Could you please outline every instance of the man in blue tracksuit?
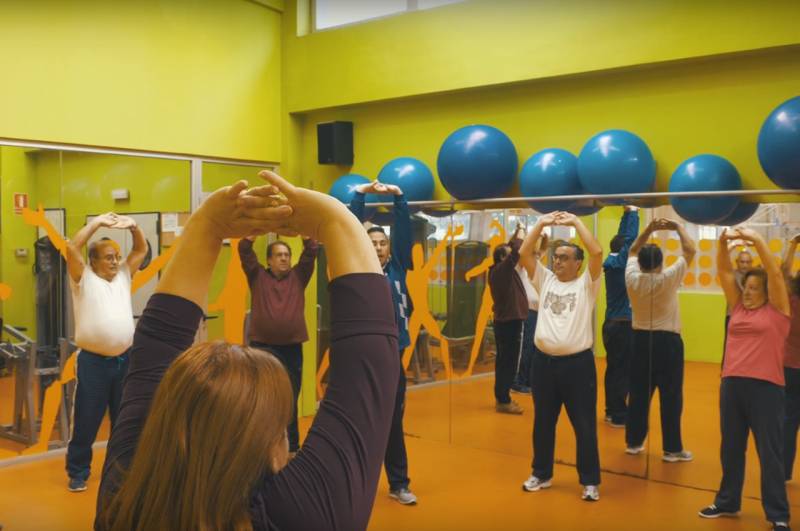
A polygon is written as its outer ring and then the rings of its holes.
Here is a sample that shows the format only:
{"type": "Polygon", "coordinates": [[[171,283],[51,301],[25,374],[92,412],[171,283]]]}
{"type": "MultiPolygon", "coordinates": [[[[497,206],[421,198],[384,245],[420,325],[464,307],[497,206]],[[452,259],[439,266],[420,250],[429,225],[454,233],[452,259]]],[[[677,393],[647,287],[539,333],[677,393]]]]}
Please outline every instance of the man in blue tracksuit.
{"type": "Polygon", "coordinates": [[[639,220],[638,209],[633,206],[624,206],[625,211],[621,219],[618,232],[610,242],[610,253],[603,263],[606,292],[606,310],[602,333],[603,343],[606,351],[605,396],[605,421],[614,427],[625,428],[627,409],[626,400],[629,388],[629,369],[633,343],[633,338],[631,322],[632,314],[625,283],[625,269],[630,247],[639,234],[639,220]]]}
{"type": "MultiPolygon", "coordinates": [[[[390,284],[398,329],[398,337],[399,357],[410,344],[408,329],[409,319],[413,308],[406,285],[406,272],[413,268],[411,259],[412,237],[410,213],[401,188],[376,181],[357,187],[349,208],[363,223],[365,216],[365,193],[394,195],[394,222],[391,232],[391,242],[381,226],[376,225],[369,228],[367,232],[372,241],[384,272],[390,284]]],[[[403,429],[403,418],[405,401],[406,381],[405,371],[401,370],[391,428],[384,463],[390,487],[390,497],[405,505],[416,504],[417,497],[409,490],[408,465],[403,429]]]]}

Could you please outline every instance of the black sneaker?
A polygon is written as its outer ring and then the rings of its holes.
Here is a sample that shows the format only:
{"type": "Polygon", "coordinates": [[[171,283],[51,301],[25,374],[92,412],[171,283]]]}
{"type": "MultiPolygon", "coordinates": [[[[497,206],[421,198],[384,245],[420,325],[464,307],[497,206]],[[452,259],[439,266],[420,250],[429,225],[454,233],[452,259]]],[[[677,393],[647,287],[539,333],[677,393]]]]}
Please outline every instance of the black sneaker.
{"type": "Polygon", "coordinates": [[[734,516],[738,515],[738,511],[726,511],[719,508],[716,505],[712,504],[699,511],[698,516],[705,518],[717,518],[721,516],[734,516]]]}
{"type": "Polygon", "coordinates": [[[85,480],[76,478],[70,478],[68,486],[68,490],[71,492],[82,492],[87,490],[87,485],[85,480]]]}

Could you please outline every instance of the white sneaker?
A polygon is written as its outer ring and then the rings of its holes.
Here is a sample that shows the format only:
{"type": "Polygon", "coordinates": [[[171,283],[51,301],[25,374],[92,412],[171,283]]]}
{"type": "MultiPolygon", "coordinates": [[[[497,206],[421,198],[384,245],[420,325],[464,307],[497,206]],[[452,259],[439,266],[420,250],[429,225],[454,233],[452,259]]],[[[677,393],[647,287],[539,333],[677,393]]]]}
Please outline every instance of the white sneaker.
{"type": "Polygon", "coordinates": [[[535,492],[539,490],[549,488],[552,484],[550,479],[546,480],[542,480],[532,474],[522,485],[523,490],[529,492],[535,492]]]}
{"type": "Polygon", "coordinates": [[[632,455],[636,455],[642,453],[644,450],[644,445],[639,445],[641,446],[630,447],[630,446],[626,447],[625,452],[627,454],[632,455]]]}
{"type": "Polygon", "coordinates": [[[600,497],[598,487],[593,485],[584,486],[583,492],[581,497],[584,501],[588,501],[592,502],[594,501],[598,501],[600,497]]]}
{"type": "Polygon", "coordinates": [[[693,453],[687,450],[683,450],[679,452],[664,452],[662,459],[666,462],[688,462],[693,460],[693,453]]]}
{"type": "Polygon", "coordinates": [[[403,488],[396,490],[390,490],[389,496],[397,501],[401,504],[406,505],[413,505],[417,503],[417,497],[407,488],[403,488]]]}

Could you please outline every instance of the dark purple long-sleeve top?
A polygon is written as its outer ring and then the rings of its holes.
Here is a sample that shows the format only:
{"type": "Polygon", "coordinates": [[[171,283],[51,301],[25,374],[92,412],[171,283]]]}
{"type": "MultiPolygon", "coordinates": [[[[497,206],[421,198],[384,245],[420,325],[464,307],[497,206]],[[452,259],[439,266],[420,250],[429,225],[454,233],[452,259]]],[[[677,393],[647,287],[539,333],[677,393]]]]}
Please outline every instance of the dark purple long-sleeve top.
{"type": "Polygon", "coordinates": [[[523,241],[513,236],[509,243],[511,251],[501,262],[490,267],[488,276],[493,302],[494,322],[503,322],[515,320],[526,320],[528,313],[528,299],[522,282],[515,268],[520,259],[519,250],[523,241]]]}
{"type": "Polygon", "coordinates": [[[308,340],[304,311],[305,305],[305,289],[313,274],[315,261],[318,253],[318,243],[310,238],[303,241],[304,250],[296,265],[282,278],[276,277],[270,269],[261,266],[253,249],[253,242],[243,237],[238,245],[242,267],[247,277],[252,296],[251,307],[251,321],[248,334],[250,340],[271,345],[286,345],[302,343],[308,340]]]}
{"type": "MultiPolygon", "coordinates": [[[[365,529],[369,521],[389,433],[399,372],[397,330],[389,287],[382,274],[360,273],[339,277],[330,283],[332,333],[329,386],[300,452],[280,473],[263,476],[251,493],[250,512],[254,530],[365,529]]],[[[202,314],[201,308],[186,299],[166,294],[152,296],[137,326],[119,415],[108,445],[98,500],[98,515],[119,486],[121,470],[127,470],[131,463],[157,387],[171,362],[191,345],[202,314]]],[[[96,519],[95,529],[103,529],[102,524],[96,519]]]]}

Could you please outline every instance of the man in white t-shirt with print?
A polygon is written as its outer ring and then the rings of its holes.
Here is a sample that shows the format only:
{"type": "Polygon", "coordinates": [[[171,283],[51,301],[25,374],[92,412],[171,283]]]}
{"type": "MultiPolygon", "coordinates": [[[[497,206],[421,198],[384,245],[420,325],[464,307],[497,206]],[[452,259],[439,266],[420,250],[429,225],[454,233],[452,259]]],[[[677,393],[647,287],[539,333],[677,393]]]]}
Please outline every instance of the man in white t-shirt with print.
{"type": "Polygon", "coordinates": [[[531,492],[550,487],[553,473],[556,425],[563,404],[566,409],[577,438],[577,467],[580,482],[583,486],[582,499],[596,502],[599,498],[600,471],[596,419],[597,390],[596,373],[593,352],[593,312],[602,273],[602,248],[578,217],[566,212],[556,212],[541,216],[523,244],[520,254],[539,296],[539,311],[534,340],[536,349],[533,362],[532,379],[535,413],[533,432],[534,455],[531,475],[523,484],[523,490],[531,492]],[[556,242],[553,257],[553,272],[532,257],[531,251],[545,226],[560,225],[574,227],[586,248],[588,261],[585,271],[579,274],[584,258],[584,251],[577,245],[567,242],[556,242]]]}
{"type": "Polygon", "coordinates": [[[66,461],[70,491],[79,492],[87,490],[86,482],[90,473],[92,449],[99,427],[107,409],[113,426],[121,403],[123,381],[128,367],[127,353],[133,341],[134,326],[131,296],[131,276],[143,263],[147,250],[147,243],[143,232],[131,217],[108,213],[97,217],[77,232],[67,245],[67,266],[72,297],[75,323],[75,341],[80,349],[77,359],[77,382],[74,403],[72,432],[68,447],[66,461]],[[133,247],[126,260],[121,260],[119,244],[109,239],[94,241],[88,248],[89,268],[84,261],[82,249],[94,233],[101,227],[129,230],[133,238],[133,247]]]}
{"type": "Polygon", "coordinates": [[[626,434],[626,453],[635,455],[643,451],[647,434],[650,403],[655,387],[659,390],[662,432],[663,460],[667,462],[692,461],[692,453],[684,449],[681,436],[682,395],[684,365],[684,348],[681,336],[681,324],[677,292],[696,251],[695,246],[682,224],[668,219],[656,219],[649,224],[631,247],[625,273],[625,279],[632,310],[633,348],[630,371],[630,388],[626,434]],[[645,244],[654,231],[677,231],[682,247],[682,255],[669,267],[663,268],[663,253],[656,244],[645,244]]]}

